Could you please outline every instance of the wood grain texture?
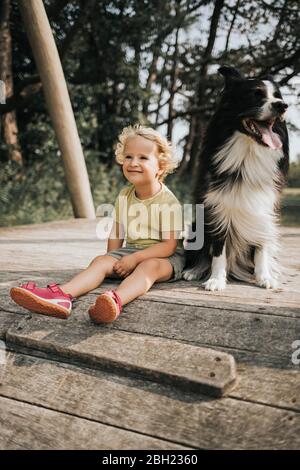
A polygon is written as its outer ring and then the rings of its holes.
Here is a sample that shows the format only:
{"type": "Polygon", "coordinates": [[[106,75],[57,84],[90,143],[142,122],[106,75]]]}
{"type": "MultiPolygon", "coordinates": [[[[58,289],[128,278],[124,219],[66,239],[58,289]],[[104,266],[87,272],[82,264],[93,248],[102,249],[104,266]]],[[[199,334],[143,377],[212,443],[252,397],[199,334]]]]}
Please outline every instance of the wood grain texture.
{"type": "MultiPolygon", "coordinates": [[[[81,269],[85,268],[95,256],[105,253],[106,249],[106,242],[97,238],[97,224],[100,219],[89,221],[85,219],[50,222],[42,224],[5,228],[0,228],[0,265],[5,267],[6,273],[0,273],[0,278],[4,283],[8,279],[19,279],[26,280],[33,270],[37,281],[40,277],[42,285],[45,277],[51,277],[51,281],[64,282],[81,269]],[[47,256],[55,244],[58,256],[52,257],[47,256]],[[17,249],[18,257],[14,256],[17,249]]],[[[221,307],[226,302],[226,307],[236,304],[246,309],[264,307],[268,309],[273,307],[293,310],[294,314],[299,311],[300,301],[300,294],[299,290],[300,276],[299,270],[300,266],[300,228],[281,227],[282,265],[284,269],[280,287],[273,290],[266,290],[252,285],[241,283],[229,283],[226,290],[222,292],[207,292],[196,282],[161,283],[153,286],[151,290],[147,295],[156,295],[179,299],[200,301],[208,305],[212,303],[221,307]]]]}
{"type": "Polygon", "coordinates": [[[47,319],[37,316],[37,318],[25,319],[17,326],[8,330],[6,338],[9,347],[15,348],[22,346],[36,350],[53,352],[67,358],[72,362],[87,364],[114,371],[125,372],[130,372],[149,379],[218,397],[226,394],[234,387],[236,380],[236,368],[233,356],[207,348],[190,345],[182,342],[149,335],[132,334],[128,332],[105,329],[94,329],[93,334],[86,334],[79,339],[80,332],[69,329],[70,324],[65,321],[64,343],[60,342],[56,334],[52,335],[49,329],[54,325],[47,319]]]}
{"type": "Polygon", "coordinates": [[[168,441],[173,441],[182,446],[212,449],[268,449],[297,449],[300,444],[300,414],[231,398],[213,399],[164,385],[133,378],[115,375],[107,372],[79,367],[19,354],[13,354],[9,360],[4,382],[0,390],[0,395],[48,409],[64,412],[106,424],[168,441]]]}
{"type": "MultiPolygon", "coordinates": [[[[27,311],[17,306],[9,299],[8,292],[13,285],[32,279],[40,286],[53,282],[65,282],[88,264],[93,257],[105,252],[105,244],[96,238],[96,222],[79,219],[29,226],[0,229],[0,261],[3,270],[0,274],[0,331],[3,339],[13,338],[12,344],[19,352],[1,372],[4,382],[0,388],[0,395],[66,416],[73,415],[78,419],[93,420],[108,426],[116,426],[120,423],[123,430],[182,445],[200,448],[299,448],[300,382],[299,365],[291,364],[292,342],[300,338],[299,326],[300,316],[299,270],[300,266],[300,229],[281,229],[287,267],[280,288],[270,291],[251,285],[230,282],[225,292],[219,293],[206,292],[195,282],[162,283],[154,285],[146,295],[126,306],[119,320],[112,325],[94,326],[86,316],[87,310],[100,292],[119,283],[110,280],[76,302],[73,314],[66,322],[33,314],[30,320],[27,311]],[[105,370],[93,362],[92,354],[105,337],[113,348],[113,336],[146,337],[158,341],[165,339],[189,346],[207,347],[234,355],[237,364],[238,382],[227,398],[216,399],[179,387],[147,380],[143,377],[116,370],[105,370]],[[58,246],[59,257],[48,257],[54,246],[58,246]]],[[[22,448],[28,442],[23,435],[11,448],[22,448]]],[[[52,428],[45,428],[51,439],[52,428]]],[[[125,359],[116,354],[119,364],[125,359]]],[[[33,414],[29,421],[39,419],[33,414]]]]}
{"type": "MultiPolygon", "coordinates": [[[[210,308],[194,305],[176,304],[165,302],[154,302],[146,300],[138,299],[126,305],[119,319],[107,328],[117,329],[187,341],[214,348],[223,347],[256,352],[273,355],[291,357],[292,351],[292,344],[295,339],[300,338],[300,318],[291,318],[258,311],[254,314],[246,311],[223,310],[221,306],[217,308],[210,308]]],[[[81,298],[75,309],[77,318],[77,323],[85,320],[85,312],[94,301],[89,295],[81,298]]]]}
{"type": "Polygon", "coordinates": [[[37,450],[90,450],[95,449],[99,450],[148,449],[180,449],[187,448],[176,444],[127,431],[92,421],[21,402],[16,401],[8,398],[0,397],[0,406],[1,410],[0,421],[0,450],[24,449],[37,450]]]}
{"type": "MultiPolygon", "coordinates": [[[[290,345],[289,354],[285,356],[280,356],[265,354],[261,352],[244,351],[236,348],[219,346],[217,349],[231,354],[236,358],[238,375],[238,383],[231,395],[237,398],[284,408],[300,410],[300,399],[299,395],[300,381],[299,366],[292,364],[291,359],[292,349],[290,345]]],[[[91,356],[81,355],[76,352],[76,345],[88,341],[90,337],[100,341],[108,333],[118,332],[116,327],[117,323],[112,327],[96,327],[87,320],[84,315],[77,312],[67,322],[37,315],[33,315],[31,320],[25,319],[8,331],[7,340],[16,350],[34,350],[32,354],[39,355],[43,352],[64,361],[93,365],[93,360],[91,356]],[[37,341],[40,336],[44,338],[42,342],[37,341]]],[[[186,337],[189,332],[183,322],[183,329],[179,329],[174,320],[175,326],[174,331],[172,322],[170,327],[162,328],[157,333],[164,337],[175,338],[179,341],[187,342],[186,337]]],[[[192,344],[203,345],[195,327],[195,335],[192,344]]],[[[152,335],[149,329],[147,334],[152,335]]]]}

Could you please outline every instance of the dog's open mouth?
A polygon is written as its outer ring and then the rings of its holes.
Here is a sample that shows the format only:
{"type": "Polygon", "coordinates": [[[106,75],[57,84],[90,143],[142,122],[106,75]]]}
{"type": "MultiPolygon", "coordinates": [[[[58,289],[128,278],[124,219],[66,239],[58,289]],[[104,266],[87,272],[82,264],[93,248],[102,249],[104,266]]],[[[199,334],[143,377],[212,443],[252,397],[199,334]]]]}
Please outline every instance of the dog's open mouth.
{"type": "Polygon", "coordinates": [[[263,121],[258,121],[253,119],[247,118],[242,121],[244,127],[248,135],[249,135],[253,138],[259,143],[268,147],[272,149],[277,150],[282,148],[282,142],[278,134],[272,130],[276,119],[274,119],[263,121]]]}

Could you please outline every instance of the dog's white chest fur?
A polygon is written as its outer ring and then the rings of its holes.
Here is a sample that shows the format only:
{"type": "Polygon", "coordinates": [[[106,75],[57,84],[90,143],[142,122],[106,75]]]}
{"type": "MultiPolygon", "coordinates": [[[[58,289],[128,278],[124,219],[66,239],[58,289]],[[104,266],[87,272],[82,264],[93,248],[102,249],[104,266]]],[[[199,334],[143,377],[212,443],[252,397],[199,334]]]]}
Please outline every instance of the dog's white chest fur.
{"type": "Polygon", "coordinates": [[[233,136],[214,157],[214,161],[218,164],[218,174],[225,173],[239,176],[233,184],[209,189],[206,195],[205,202],[205,207],[212,207],[218,229],[223,230],[238,242],[256,246],[266,243],[269,239],[274,239],[276,232],[274,209],[277,193],[274,182],[279,176],[277,172],[277,163],[282,155],[281,151],[269,149],[256,144],[252,139],[239,132],[235,132],[233,136]]]}

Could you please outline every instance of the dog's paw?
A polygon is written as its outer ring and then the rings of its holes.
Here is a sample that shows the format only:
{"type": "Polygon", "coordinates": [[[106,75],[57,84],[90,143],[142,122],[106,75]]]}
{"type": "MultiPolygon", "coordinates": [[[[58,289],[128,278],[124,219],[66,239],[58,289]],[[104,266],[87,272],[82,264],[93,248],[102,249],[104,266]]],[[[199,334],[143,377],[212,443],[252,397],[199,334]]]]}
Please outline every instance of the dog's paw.
{"type": "Polygon", "coordinates": [[[222,277],[218,278],[211,278],[207,280],[207,281],[203,283],[205,290],[216,291],[220,291],[225,289],[226,287],[226,278],[222,277]]]}
{"type": "Polygon", "coordinates": [[[278,287],[278,283],[275,279],[270,276],[266,275],[258,275],[260,276],[256,276],[256,282],[258,286],[263,288],[270,289],[274,289],[278,287]]]}
{"type": "Polygon", "coordinates": [[[183,272],[183,278],[188,281],[197,280],[201,280],[202,277],[203,279],[203,271],[199,270],[197,267],[193,267],[195,268],[192,268],[183,272]]]}

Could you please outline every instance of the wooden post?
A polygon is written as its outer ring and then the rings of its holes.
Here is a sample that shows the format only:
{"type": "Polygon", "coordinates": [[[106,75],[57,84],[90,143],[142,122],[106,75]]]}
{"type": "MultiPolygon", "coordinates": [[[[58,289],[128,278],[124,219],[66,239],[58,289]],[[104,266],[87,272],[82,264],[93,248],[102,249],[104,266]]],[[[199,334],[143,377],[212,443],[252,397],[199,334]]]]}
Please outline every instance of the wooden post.
{"type": "Polygon", "coordinates": [[[56,45],[42,0],[18,0],[20,8],[41,80],[46,101],[57,137],[63,160],[67,185],[70,193],[74,216],[95,219],[95,211],[84,157],[65,79],[56,45]]]}

